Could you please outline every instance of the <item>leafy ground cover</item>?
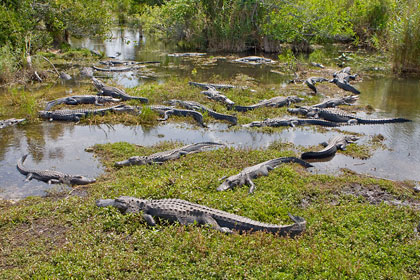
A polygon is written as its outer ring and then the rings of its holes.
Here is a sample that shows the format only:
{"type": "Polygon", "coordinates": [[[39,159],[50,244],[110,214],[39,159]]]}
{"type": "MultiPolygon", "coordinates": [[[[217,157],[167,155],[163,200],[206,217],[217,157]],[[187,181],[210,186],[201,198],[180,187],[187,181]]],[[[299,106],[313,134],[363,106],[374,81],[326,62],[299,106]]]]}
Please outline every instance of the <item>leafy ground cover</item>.
{"type": "Polygon", "coordinates": [[[420,241],[415,229],[419,224],[418,206],[420,197],[411,190],[410,184],[376,179],[344,172],[340,176],[316,175],[297,165],[284,165],[270,172],[268,176],[255,179],[257,187],[254,195],[248,195],[246,186],[225,192],[216,192],[220,177],[235,174],[245,167],[276,157],[294,155],[287,145],[279,145],[263,150],[241,150],[226,148],[194,154],[159,165],[133,166],[116,169],[113,162],[135,155],[145,155],[179,146],[181,143],[163,143],[148,148],[124,143],[94,145],[93,150],[102,161],[107,171],[92,186],[63,191],[52,192],[47,198],[30,198],[14,203],[0,200],[0,278],[14,279],[19,278],[89,278],[128,279],[185,278],[230,279],[235,278],[328,279],[415,279],[419,278],[420,241]],[[224,235],[207,227],[163,223],[154,228],[147,226],[139,214],[122,215],[116,209],[95,207],[95,199],[114,198],[122,195],[128,195],[152,199],[176,197],[266,222],[282,224],[290,223],[287,213],[303,216],[308,222],[306,232],[293,239],[265,233],[224,235]],[[355,188],[360,192],[348,192],[355,188]],[[364,196],[363,191],[373,195],[364,196]],[[390,201],[406,202],[398,204],[390,201]]]}

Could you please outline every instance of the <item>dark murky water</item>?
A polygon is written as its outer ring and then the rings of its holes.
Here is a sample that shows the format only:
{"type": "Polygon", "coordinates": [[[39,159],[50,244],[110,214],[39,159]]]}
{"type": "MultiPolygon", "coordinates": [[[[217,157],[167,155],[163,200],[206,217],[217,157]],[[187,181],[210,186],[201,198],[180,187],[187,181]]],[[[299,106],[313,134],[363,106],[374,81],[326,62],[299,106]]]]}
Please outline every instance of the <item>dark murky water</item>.
{"type": "MultiPolygon", "coordinates": [[[[91,154],[83,150],[88,147],[98,143],[125,141],[141,145],[151,145],[161,141],[177,141],[188,143],[203,141],[220,141],[236,147],[264,148],[274,141],[292,142],[297,145],[310,146],[327,140],[338,132],[317,133],[312,128],[289,128],[279,133],[269,134],[246,129],[230,130],[223,124],[214,124],[205,129],[185,124],[165,124],[150,128],[140,126],[108,125],[87,126],[52,122],[44,122],[38,125],[28,125],[0,130],[0,198],[17,199],[33,195],[43,195],[51,186],[35,180],[25,182],[25,177],[16,170],[16,161],[24,154],[30,154],[25,163],[28,167],[55,169],[63,172],[93,176],[99,176],[102,171],[100,164],[91,154]]],[[[384,143],[389,149],[376,151],[371,158],[366,160],[356,159],[338,154],[331,161],[314,163],[314,172],[337,174],[340,168],[348,168],[357,172],[397,180],[420,180],[420,105],[420,80],[405,80],[379,78],[362,82],[357,85],[361,90],[359,104],[370,105],[377,110],[369,117],[404,117],[414,120],[410,123],[378,125],[363,125],[343,127],[342,130],[365,133],[359,143],[367,142],[373,134],[381,134],[386,137],[384,143]]],[[[160,66],[151,67],[156,74],[156,79],[144,79],[137,73],[121,73],[111,76],[120,84],[127,87],[135,86],[150,81],[164,82],[166,75],[175,75],[181,77],[192,77],[203,82],[215,74],[224,79],[240,74],[244,74],[260,82],[278,84],[289,78],[270,71],[270,66],[251,66],[235,64],[223,59],[214,60],[206,66],[198,66],[190,59],[175,58],[167,56],[174,48],[145,40],[138,31],[126,30],[114,30],[113,40],[105,42],[87,39],[79,41],[73,41],[73,45],[104,51],[109,57],[121,53],[117,59],[146,61],[157,60],[161,62],[160,66]]],[[[77,82],[66,86],[68,91],[77,90],[77,82]]]]}

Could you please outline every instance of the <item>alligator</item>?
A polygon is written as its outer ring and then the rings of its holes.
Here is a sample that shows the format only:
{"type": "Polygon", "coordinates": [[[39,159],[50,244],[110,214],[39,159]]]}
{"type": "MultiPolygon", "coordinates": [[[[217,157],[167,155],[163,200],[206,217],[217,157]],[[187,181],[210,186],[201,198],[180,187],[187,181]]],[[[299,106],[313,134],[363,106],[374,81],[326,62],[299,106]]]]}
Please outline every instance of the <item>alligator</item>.
{"type": "Polygon", "coordinates": [[[227,97],[224,95],[220,94],[220,92],[213,88],[209,88],[208,90],[202,91],[200,92],[205,95],[209,98],[209,99],[221,102],[226,104],[228,108],[231,108],[235,103],[227,97]]]}
{"type": "Polygon", "coordinates": [[[189,57],[200,56],[204,56],[207,54],[205,53],[172,53],[167,55],[170,57],[189,57]]]}
{"type": "Polygon", "coordinates": [[[313,105],[311,105],[311,107],[316,108],[329,108],[336,107],[340,105],[351,105],[358,100],[358,96],[351,95],[349,96],[338,98],[331,98],[324,101],[320,103],[313,105]]]}
{"type": "Polygon", "coordinates": [[[61,104],[71,105],[86,104],[94,104],[100,106],[104,103],[111,102],[117,102],[121,101],[120,99],[116,99],[108,96],[86,95],[81,95],[83,96],[70,96],[58,99],[48,102],[45,108],[46,111],[50,110],[52,107],[61,104]]]}
{"type": "Polygon", "coordinates": [[[204,124],[203,115],[199,112],[192,110],[182,109],[178,109],[172,106],[156,105],[152,105],[148,107],[154,111],[160,113],[158,114],[163,115],[163,118],[157,120],[160,121],[166,121],[169,117],[171,115],[187,117],[185,116],[191,116],[198,122],[200,126],[205,127],[207,126],[204,124]]]}
{"type": "Polygon", "coordinates": [[[325,66],[319,63],[315,62],[311,62],[311,65],[315,67],[320,67],[318,68],[324,69],[325,67],[325,66]]]}
{"type": "Polygon", "coordinates": [[[284,106],[288,106],[292,103],[295,103],[303,101],[303,99],[296,96],[289,96],[285,97],[281,96],[277,96],[272,98],[268,100],[263,100],[256,104],[248,106],[234,106],[234,110],[237,111],[241,112],[245,112],[249,110],[253,110],[260,107],[276,107],[276,108],[284,106]]]}
{"type": "Polygon", "coordinates": [[[333,83],[334,83],[340,88],[346,91],[352,92],[352,93],[356,94],[360,94],[360,91],[355,88],[351,85],[349,83],[350,80],[355,80],[357,76],[357,74],[353,75],[350,75],[350,67],[347,67],[333,74],[333,79],[328,82],[333,83]]]}
{"type": "Polygon", "coordinates": [[[135,66],[125,67],[107,68],[101,68],[96,66],[92,66],[93,69],[97,71],[106,72],[125,72],[134,70],[139,69],[144,67],[146,66],[135,66]]]}
{"type": "Polygon", "coordinates": [[[317,93],[317,89],[316,89],[315,85],[317,82],[321,82],[328,81],[328,80],[322,77],[310,77],[304,82],[310,89],[314,91],[315,95],[317,93]]]}
{"type": "Polygon", "coordinates": [[[72,77],[68,74],[64,72],[61,72],[59,76],[62,80],[66,80],[67,81],[72,79],[72,77]]]}
{"type": "Polygon", "coordinates": [[[137,100],[143,103],[148,103],[148,99],[143,97],[137,97],[128,95],[126,92],[118,88],[110,86],[106,86],[103,82],[95,78],[92,78],[93,83],[99,92],[98,95],[109,96],[113,97],[114,98],[118,98],[124,101],[131,100],[137,100]]]}
{"type": "Polygon", "coordinates": [[[122,104],[122,105],[113,106],[99,109],[80,109],[72,110],[64,109],[66,110],[46,111],[39,111],[39,116],[44,119],[52,120],[71,121],[78,122],[82,118],[87,117],[91,115],[104,115],[108,112],[133,112],[134,110],[132,106],[122,104]]]}
{"type": "Polygon", "coordinates": [[[247,63],[247,64],[258,65],[264,63],[274,63],[274,60],[269,59],[267,58],[255,56],[247,56],[249,57],[238,58],[240,59],[235,59],[234,62],[247,63]]]}
{"type": "Polygon", "coordinates": [[[278,225],[265,223],[252,220],[248,218],[187,201],[179,199],[170,199],[148,200],[125,196],[114,199],[101,199],[96,201],[97,207],[104,207],[111,206],[116,207],[122,214],[142,212],[143,218],[149,226],[156,226],[155,218],[163,219],[172,222],[178,222],[183,225],[194,224],[209,225],[214,229],[224,233],[232,233],[236,231],[240,233],[246,233],[260,231],[271,233],[281,236],[288,236],[293,237],[305,231],[306,227],[306,222],[303,218],[289,214],[289,216],[295,223],[291,225],[278,225]]]}
{"type": "Polygon", "coordinates": [[[289,126],[294,127],[300,125],[318,125],[326,127],[336,127],[340,125],[338,123],[323,120],[315,119],[309,119],[289,118],[275,118],[271,119],[266,119],[262,121],[255,121],[251,123],[243,125],[241,126],[246,127],[262,127],[266,126],[270,127],[274,127],[289,126]]]}
{"type": "Polygon", "coordinates": [[[45,170],[29,169],[23,166],[23,164],[29,154],[25,154],[22,158],[18,160],[17,164],[17,168],[20,173],[27,176],[26,181],[33,179],[35,179],[46,182],[49,184],[54,184],[61,183],[71,185],[83,185],[92,183],[96,182],[96,179],[87,177],[80,175],[71,175],[57,171],[45,170]]]}
{"type": "Polygon", "coordinates": [[[193,153],[201,152],[205,149],[220,146],[224,146],[224,144],[217,143],[213,142],[202,142],[188,145],[178,148],[173,149],[168,151],[159,152],[148,156],[133,156],[126,160],[114,163],[116,167],[135,165],[157,164],[161,164],[166,161],[178,159],[182,156],[193,153]]]}
{"type": "Polygon", "coordinates": [[[220,89],[231,89],[236,88],[235,86],[227,84],[220,84],[202,83],[194,82],[190,81],[189,84],[189,85],[194,86],[205,89],[209,89],[212,88],[217,90],[220,89]]]}
{"type": "Polygon", "coordinates": [[[12,126],[20,123],[26,120],[27,119],[18,119],[12,118],[10,119],[0,120],[0,129],[10,126],[12,126]]]}
{"type": "Polygon", "coordinates": [[[338,149],[343,150],[345,150],[347,144],[352,143],[358,140],[360,138],[358,137],[353,135],[349,136],[345,136],[339,135],[334,137],[327,143],[325,142],[321,143],[324,147],[325,148],[320,151],[310,152],[306,152],[301,155],[302,160],[303,159],[319,159],[326,158],[334,156],[338,149]]]}
{"type": "Polygon", "coordinates": [[[356,115],[337,108],[315,108],[315,113],[314,118],[321,118],[330,121],[334,122],[338,122],[352,124],[376,124],[393,123],[410,122],[410,120],[403,118],[393,118],[373,119],[369,119],[358,117],[356,115]]]}
{"type": "Polygon", "coordinates": [[[188,109],[189,110],[201,111],[202,113],[207,112],[209,116],[213,117],[215,119],[228,121],[229,122],[233,124],[231,125],[236,125],[237,123],[237,117],[232,115],[229,115],[218,113],[195,101],[186,101],[173,99],[171,100],[164,102],[170,105],[174,106],[178,104],[184,108],[188,109]]]}
{"type": "Polygon", "coordinates": [[[312,166],[312,165],[298,158],[294,157],[282,157],[280,158],[272,159],[258,164],[253,166],[244,168],[241,172],[235,175],[229,177],[216,189],[219,191],[224,191],[233,188],[237,186],[246,185],[250,186],[249,193],[253,193],[255,189],[255,185],[252,180],[258,177],[263,176],[267,176],[268,172],[272,170],[278,166],[283,163],[288,163],[292,162],[297,163],[307,168],[312,166]]]}
{"type": "Polygon", "coordinates": [[[145,61],[141,62],[137,61],[130,61],[112,60],[108,60],[104,61],[101,61],[98,63],[109,66],[120,65],[130,65],[147,64],[154,64],[161,63],[158,61],[145,61]]]}

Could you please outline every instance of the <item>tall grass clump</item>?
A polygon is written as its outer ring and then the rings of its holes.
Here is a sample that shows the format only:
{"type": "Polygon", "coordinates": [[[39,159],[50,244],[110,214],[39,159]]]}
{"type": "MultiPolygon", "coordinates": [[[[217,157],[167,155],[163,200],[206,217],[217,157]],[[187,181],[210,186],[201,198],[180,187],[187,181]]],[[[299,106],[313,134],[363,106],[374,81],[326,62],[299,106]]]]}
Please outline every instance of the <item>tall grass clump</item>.
{"type": "Polygon", "coordinates": [[[6,83],[11,80],[14,76],[16,71],[18,68],[18,60],[15,52],[11,49],[9,45],[5,45],[0,48],[0,84],[6,83]]]}
{"type": "Polygon", "coordinates": [[[391,53],[394,71],[398,73],[420,73],[420,2],[416,1],[408,1],[408,5],[399,6],[396,11],[395,16],[390,23],[389,31],[390,35],[390,44],[389,48],[391,53]]]}

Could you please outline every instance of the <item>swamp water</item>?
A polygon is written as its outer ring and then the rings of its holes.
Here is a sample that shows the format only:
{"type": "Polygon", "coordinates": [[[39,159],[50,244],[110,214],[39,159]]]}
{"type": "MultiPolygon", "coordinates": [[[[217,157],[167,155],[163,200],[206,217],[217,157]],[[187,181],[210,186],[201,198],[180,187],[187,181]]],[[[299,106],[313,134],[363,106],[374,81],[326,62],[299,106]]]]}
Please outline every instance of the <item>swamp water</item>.
{"type": "MultiPolygon", "coordinates": [[[[327,140],[340,132],[333,130],[321,133],[309,127],[288,128],[276,133],[266,133],[248,129],[229,129],[226,124],[213,123],[207,128],[199,128],[195,125],[166,123],[152,127],[117,125],[84,125],[56,122],[43,122],[39,124],[11,127],[0,130],[0,199],[17,199],[34,195],[45,195],[48,190],[57,187],[35,180],[25,182],[25,177],[16,170],[16,162],[25,153],[31,154],[25,162],[26,166],[38,169],[53,169],[72,174],[79,174],[95,177],[101,174],[103,170],[98,160],[84,149],[95,144],[124,141],[140,145],[152,145],[162,141],[178,141],[186,144],[204,141],[217,141],[239,148],[265,148],[275,141],[290,142],[302,146],[311,146],[327,140]]],[[[395,180],[420,180],[420,92],[420,80],[378,78],[361,82],[356,85],[362,93],[357,104],[364,106],[369,105],[377,110],[368,117],[402,117],[410,119],[414,122],[398,124],[345,126],[339,130],[364,133],[358,144],[366,143],[375,135],[382,134],[385,138],[383,144],[388,148],[375,150],[370,158],[364,160],[345,156],[339,153],[328,162],[315,162],[311,172],[333,174],[338,174],[341,168],[346,168],[359,173],[395,180]]],[[[132,87],[147,82],[156,82],[163,83],[168,75],[182,77],[197,81],[206,81],[213,75],[228,79],[236,75],[247,75],[259,83],[280,84],[290,78],[270,71],[270,67],[233,64],[227,59],[216,59],[197,69],[188,59],[170,57],[166,55],[174,49],[164,45],[146,41],[139,32],[127,29],[113,30],[113,39],[105,41],[86,39],[71,42],[75,46],[103,51],[108,56],[116,56],[120,60],[161,61],[160,66],[153,66],[156,77],[152,79],[147,79],[133,72],[111,74],[115,82],[126,87],[132,87]]],[[[77,82],[65,84],[67,92],[77,93],[77,82]]]]}

